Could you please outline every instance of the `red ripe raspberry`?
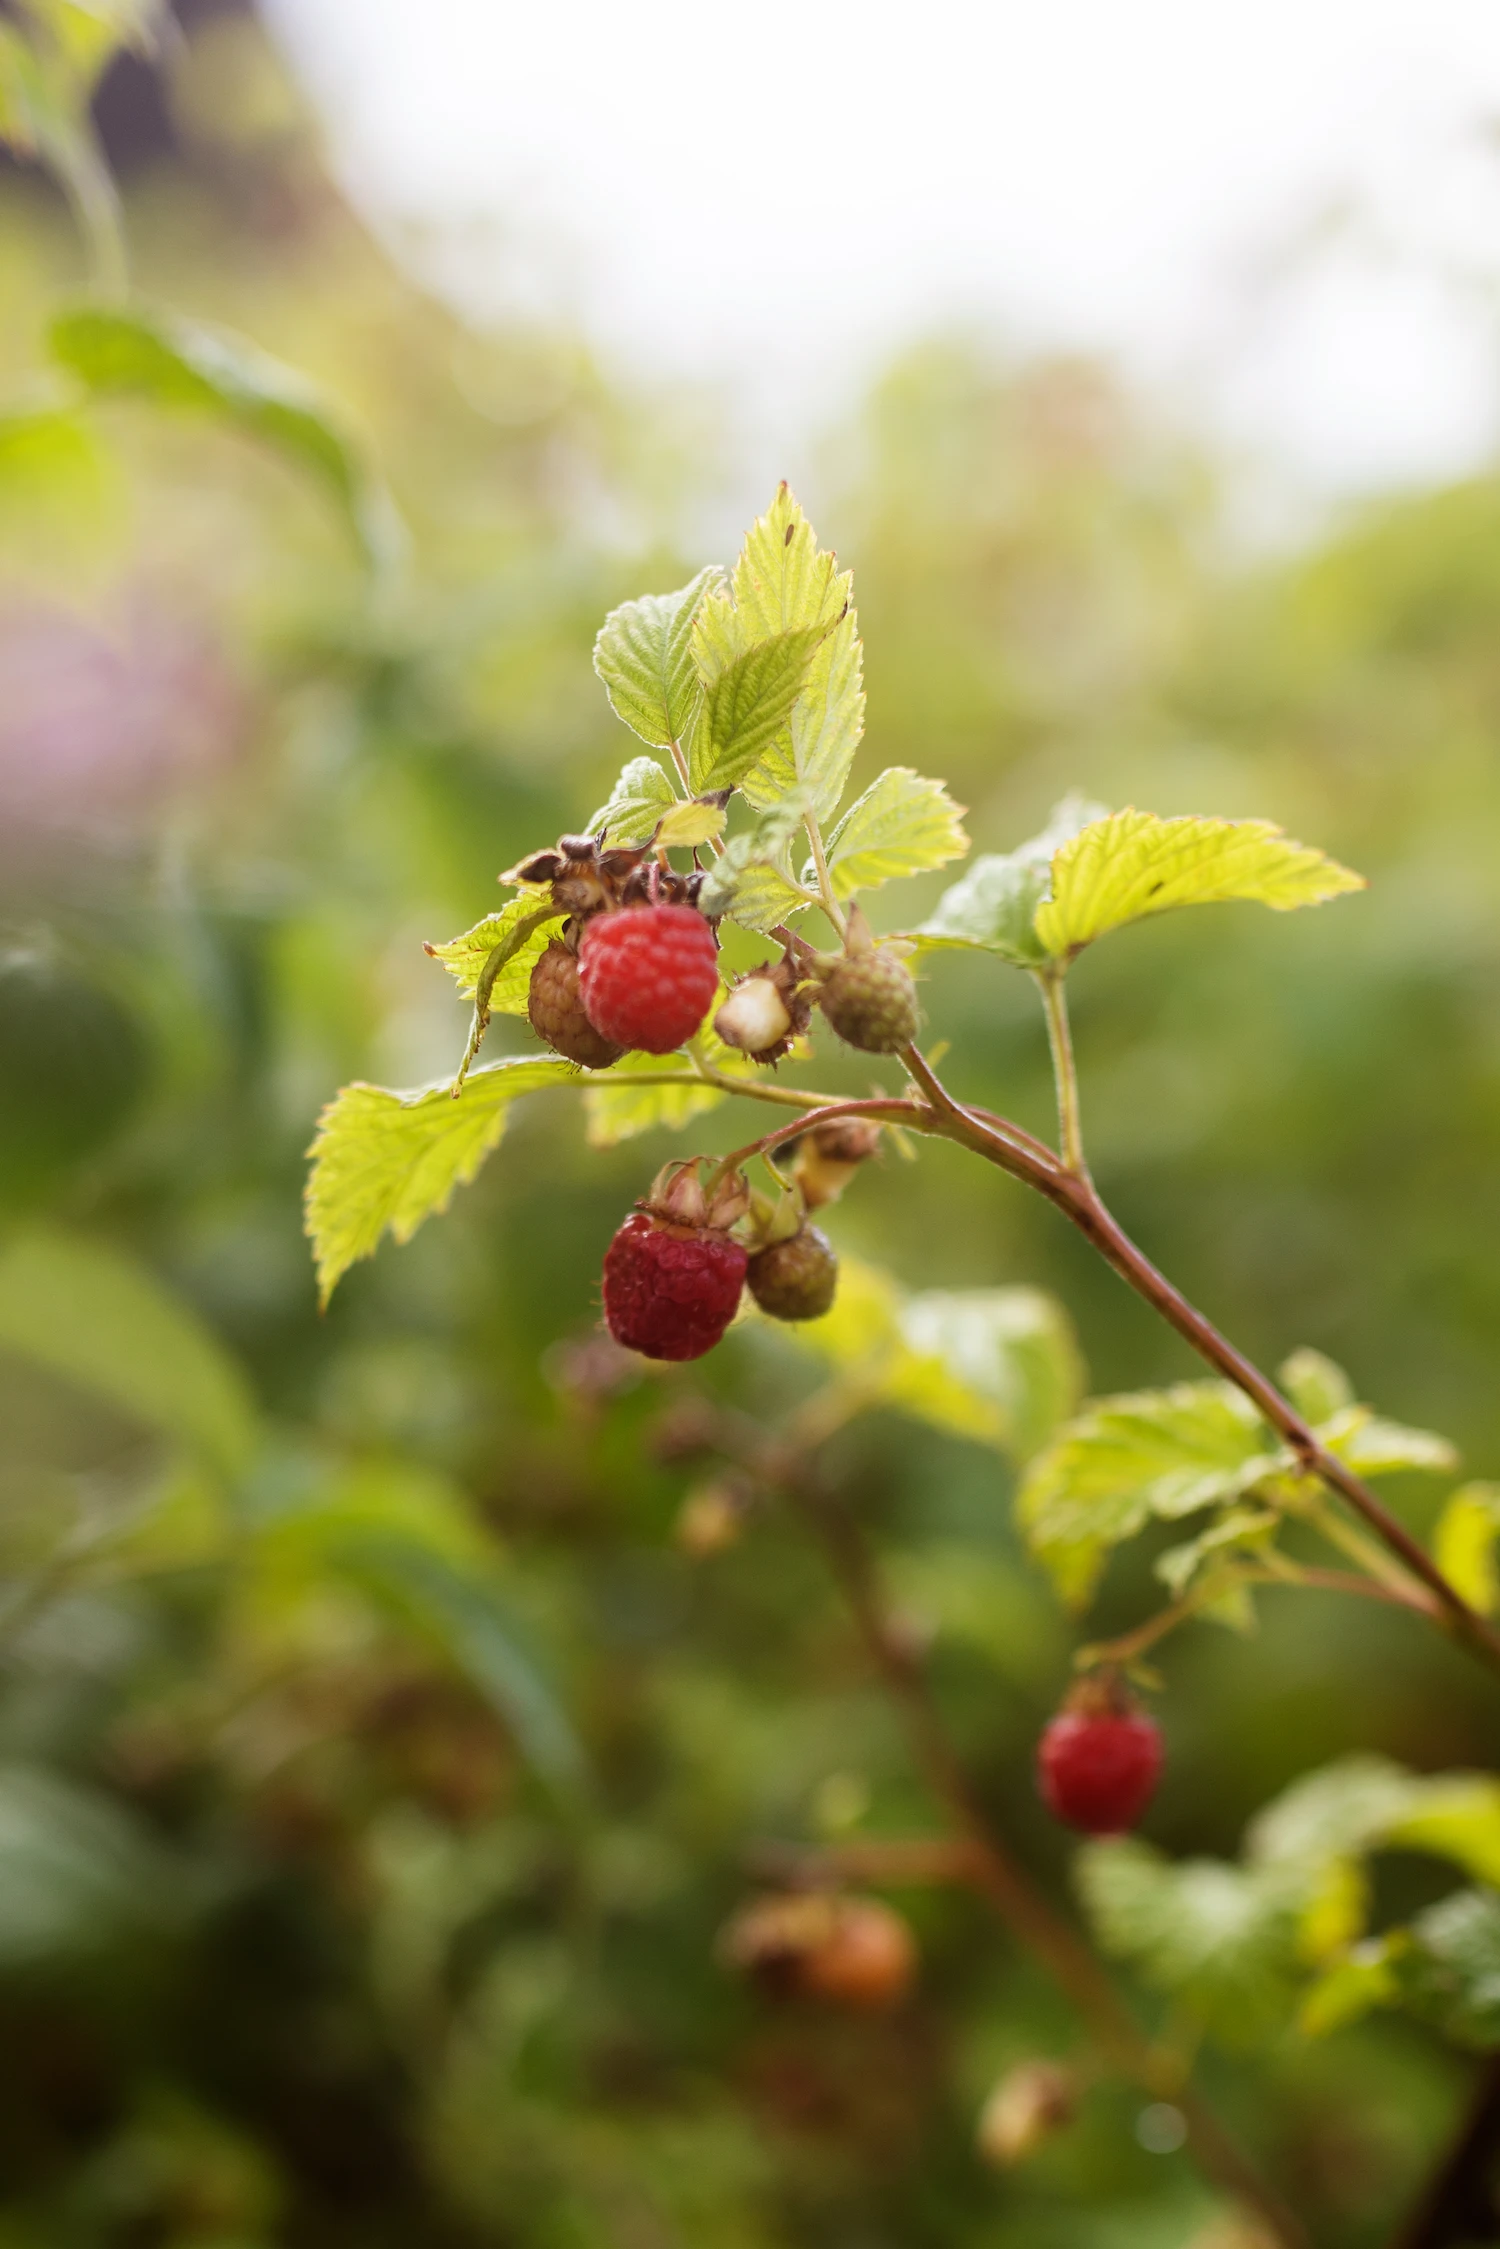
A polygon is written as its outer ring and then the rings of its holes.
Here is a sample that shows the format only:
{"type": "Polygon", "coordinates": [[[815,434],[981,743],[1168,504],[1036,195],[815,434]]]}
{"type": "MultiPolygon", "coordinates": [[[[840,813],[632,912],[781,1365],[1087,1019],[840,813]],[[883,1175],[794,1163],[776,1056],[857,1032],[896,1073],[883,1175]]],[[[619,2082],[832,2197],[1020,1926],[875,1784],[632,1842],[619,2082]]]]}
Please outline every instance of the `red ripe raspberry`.
{"type": "Polygon", "coordinates": [[[1137,1708],[1118,1678],[1096,1677],[1083,1680],[1044,1730],[1038,1749],[1038,1776],[1041,1793],[1051,1813],[1065,1823],[1093,1835],[1118,1835],[1132,1828],[1149,1803],[1161,1771],[1163,1753],[1160,1732],[1155,1722],[1137,1708]]]}
{"type": "Polygon", "coordinates": [[[605,912],[587,921],[580,946],[580,987],[587,1016],[602,1037],[625,1049],[662,1054],[676,1050],[699,1029],[719,990],[717,953],[710,925],[693,907],[661,904],[605,912]]]}
{"type": "Polygon", "coordinates": [[[610,1333],[619,1344],[656,1360],[683,1361],[701,1357],[721,1339],[738,1307],[747,1267],[747,1251],[727,1233],[707,1226],[671,1223],[643,1210],[630,1217],[612,1239],[603,1266],[603,1308],[610,1333]]]}

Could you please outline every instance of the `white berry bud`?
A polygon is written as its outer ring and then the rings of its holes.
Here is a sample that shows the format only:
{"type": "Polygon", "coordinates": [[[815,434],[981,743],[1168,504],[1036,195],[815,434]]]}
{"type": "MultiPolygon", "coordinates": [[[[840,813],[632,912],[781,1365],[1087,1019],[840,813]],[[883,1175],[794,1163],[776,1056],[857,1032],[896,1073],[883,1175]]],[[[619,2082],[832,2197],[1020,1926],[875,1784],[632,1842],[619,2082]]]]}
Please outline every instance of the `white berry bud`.
{"type": "Polygon", "coordinates": [[[792,1018],[779,989],[769,977],[751,977],[737,986],[715,1017],[715,1030],[724,1043],[746,1053],[760,1053],[778,1044],[791,1031],[792,1018]]]}

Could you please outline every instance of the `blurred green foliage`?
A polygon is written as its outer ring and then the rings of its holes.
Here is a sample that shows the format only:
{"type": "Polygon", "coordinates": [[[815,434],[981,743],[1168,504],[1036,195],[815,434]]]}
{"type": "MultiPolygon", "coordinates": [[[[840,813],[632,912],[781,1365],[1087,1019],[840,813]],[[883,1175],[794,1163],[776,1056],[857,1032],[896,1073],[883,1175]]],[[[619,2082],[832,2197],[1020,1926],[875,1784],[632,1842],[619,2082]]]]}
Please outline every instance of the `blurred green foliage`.
{"type": "MultiPolygon", "coordinates": [[[[132,260],[145,295],[307,372],[362,434],[320,470],[371,535],[349,463],[379,457],[413,537],[409,580],[373,591],[345,523],[256,410],[164,415],[53,329],[85,279],[63,209],[33,169],[0,182],[0,869],[0,1562],[0,2244],[5,2249],[770,2249],[1205,2249],[1234,2240],[1187,2160],[1108,2083],[1025,2167],[998,2177],[973,2152],[973,2120],[992,2080],[1025,2055],[1076,2052],[1078,2031],[1037,1969],[963,1892],[903,1891],[923,1953],[917,1995],[875,2022],[757,1999],[718,1963],[714,1940],[765,1843],[933,1833],[937,1822],[815,1554],[773,1511],[710,1556],[673,1535],[700,1471],[673,1432],[695,1387],[763,1419],[814,1385],[810,1359],[749,1324],[685,1383],[624,1371],[598,1346],[594,1286],[602,1245],[671,1141],[599,1145],[537,1100],[451,1214],[352,1273],[322,1320],[298,1224],[304,1153],[319,1106],[349,1077],[407,1086],[453,1068],[467,1010],[422,948],[491,909],[495,873],[605,800],[623,751],[589,656],[604,611],[698,566],[693,526],[726,499],[702,403],[631,393],[570,337],[520,325],[471,333],[394,269],[329,186],[299,106],[249,17],[222,14],[169,56],[170,143],[126,180],[132,260]]],[[[1271,559],[1235,550],[1220,469],[1091,365],[1014,366],[956,339],[911,350],[874,387],[805,496],[857,570],[870,705],[856,788],[887,763],[946,775],[982,852],[1033,834],[1067,787],[1109,804],[1273,818],[1371,877],[1366,898],[1292,921],[1234,906],[1126,931],[1074,974],[1086,1123],[1100,1185],[1150,1252],[1258,1356],[1316,1345],[1394,1416],[1451,1433],[1476,1476],[1500,1466],[1498,1224],[1500,481],[1393,500],[1271,559]]],[[[1166,1933],[1190,1945],[1181,1900],[1259,1899],[1219,1985],[1283,1974],[1289,1904],[1271,1853],[1230,1866],[1248,1818],[1314,1762],[1372,1754],[1423,1774],[1487,1761],[1493,1690],[1410,1619],[1304,1594],[1266,1597],[1258,1637],[1184,1633],[1161,1653],[1170,1765],[1149,1840],[1178,1859],[1166,1933]]],[[[1066,1857],[1032,1799],[1031,1744],[1067,1673],[1070,1628],[1010,1529],[1011,1472],[990,1431],[878,1411],[834,1439],[830,1467],[875,1538],[988,1805],[1061,1895],[1066,1857]]],[[[1322,2244],[1375,2245],[1452,2128],[1469,2067],[1443,2037],[1358,1995],[1316,2043],[1276,2027],[1254,2057],[1210,2050],[1204,2079],[1322,2244]]],[[[1050,1291],[1070,1306],[1097,1391],[1184,1379],[1187,1355],[1038,1202],[944,1147],[872,1168],[830,1220],[839,1244],[921,1292],[1050,1291]]],[[[931,951],[924,1002],[965,1094],[1049,1130],[1046,1041],[1028,984],[993,963],[931,951]]],[[[1493,1922],[1397,1837],[1369,1872],[1379,1917],[1425,1929],[1427,2014],[1442,2022],[1445,1961],[1494,1954],[1493,1922]]],[[[1150,1981],[1163,1908],[1145,1851],[1094,1875],[1137,1913],[1117,1947],[1150,1981]]],[[[1104,1632],[1147,1614],[1161,1533],[1111,1566],[1095,1619],[1104,1632]]],[[[1440,1479],[1412,1471],[1391,1488],[1413,1526],[1431,1526],[1440,1479]]],[[[730,1108],[700,1128],[714,1149],[744,1136],[730,1108]]],[[[532,1051],[514,1020],[490,1032],[496,1052],[532,1051]]]]}

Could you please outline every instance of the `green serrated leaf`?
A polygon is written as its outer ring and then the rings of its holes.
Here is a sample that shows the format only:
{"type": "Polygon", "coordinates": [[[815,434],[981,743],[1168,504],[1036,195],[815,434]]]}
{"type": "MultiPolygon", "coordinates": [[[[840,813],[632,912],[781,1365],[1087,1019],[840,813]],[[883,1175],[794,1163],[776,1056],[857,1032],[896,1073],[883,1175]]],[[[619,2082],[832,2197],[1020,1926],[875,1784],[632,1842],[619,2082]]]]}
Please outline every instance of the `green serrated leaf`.
{"type": "MultiPolygon", "coordinates": [[[[693,733],[689,757],[690,784],[697,795],[738,783],[764,753],[786,722],[804,683],[813,652],[823,636],[823,628],[812,626],[785,632],[755,644],[704,681],[704,692],[693,733]]],[[[704,612],[717,606],[711,599],[704,612]]]]}
{"type": "Polygon", "coordinates": [[[961,824],[963,808],[954,804],[941,783],[923,778],[907,767],[888,768],[854,804],[828,840],[827,859],[835,893],[842,899],[900,877],[927,871],[963,855],[970,844],[961,824]]]}
{"type": "Polygon", "coordinates": [[[708,566],[675,593],[647,596],[626,603],[609,613],[595,643],[594,665],[616,714],[642,738],[659,749],[685,741],[701,691],[692,653],[693,623],[701,603],[723,576],[717,566],[708,566]]]}
{"type": "Polygon", "coordinates": [[[1130,922],[1181,906],[1235,900],[1255,901],[1284,912],[1366,887],[1363,879],[1318,851],[1294,842],[1272,823],[1191,816],[1167,819],[1130,808],[1090,824],[1057,851],[1052,862],[1052,896],[1036,910],[1036,935],[1052,958],[1069,959],[1100,936],[1130,922]]]}
{"type": "Polygon", "coordinates": [[[490,1012],[526,1016],[530,981],[535,963],[551,940],[561,913],[533,891],[526,891],[455,939],[424,947],[454,977],[461,997],[473,998],[496,952],[502,953],[502,962],[489,987],[487,1005],[490,1012]]]}
{"type": "Polygon", "coordinates": [[[99,397],[138,396],[162,408],[206,412],[271,446],[295,466],[310,472],[334,499],[355,534],[367,562],[377,574],[389,575],[403,560],[406,532],[364,443],[314,384],[241,338],[162,311],[91,306],[61,314],[51,325],[51,356],[99,397]]]}
{"type": "Polygon", "coordinates": [[[662,766],[654,758],[633,758],[624,768],[605,804],[598,808],[584,826],[590,836],[606,829],[609,842],[619,845],[638,844],[650,837],[664,815],[679,801],[672,783],[662,766]]]}
{"type": "Polygon", "coordinates": [[[116,1406],[132,1419],[187,1445],[219,1473],[233,1473],[243,1466],[255,1443],[254,1407],[239,1369],[192,1308],[126,1254],[52,1229],[37,1228],[12,1236],[0,1254],[0,1345],[116,1406]]]}
{"type": "Polygon", "coordinates": [[[1274,1538],[1280,1519],[1276,1514],[1252,1507],[1233,1507],[1208,1529],[1190,1541],[1165,1551],[1156,1561],[1155,1573],[1179,1599],[1206,1570],[1242,1551],[1262,1548],[1274,1538]]]}
{"type": "Polygon", "coordinates": [[[1091,1589],[1107,1549],[1135,1535],[1153,1515],[1170,1521],[1243,1494],[1287,1460],[1247,1399],[1228,1384],[1208,1382],[1101,1399],[1088,1405],[1030,1465],[1017,1497],[1017,1518],[1034,1552],[1074,1599],[1091,1589]]]}
{"type": "Polygon", "coordinates": [[[1500,1573],[1496,1566],[1495,1549],[1500,1533],[1500,1484],[1475,1482],[1463,1486],[1447,1502],[1434,1530],[1433,1553],[1439,1569],[1471,1607],[1487,1616],[1500,1605],[1500,1573]]]}
{"type": "Polygon", "coordinates": [[[800,913],[816,902],[816,894],[796,883],[787,864],[790,841],[799,828],[809,802],[803,792],[795,787],[760,817],[754,827],[732,838],[709,872],[699,899],[704,913],[730,916],[742,926],[763,934],[777,926],[787,915],[800,913]]]}
{"type": "Polygon", "coordinates": [[[1036,969],[1049,959],[1034,927],[1037,908],[1050,894],[1052,858],[1061,845],[1089,824],[1107,816],[1107,808],[1073,793],[1055,806],[1043,831],[1008,854],[982,856],[943,897],[932,916],[914,935],[923,946],[967,947],[988,951],[1018,967],[1036,969]]]}
{"type": "Polygon", "coordinates": [[[399,1244],[408,1241],[425,1219],[446,1209],[456,1186],[468,1183],[503,1135],[511,1103],[523,1093],[577,1081],[580,1073],[560,1056],[509,1059],[472,1072],[461,1097],[454,1099],[447,1082],[403,1094],[359,1082],[344,1088],[324,1110],[309,1154],[314,1159],[306,1194],[306,1227],[313,1246],[322,1302],[326,1305],[339,1278],[354,1263],[373,1254],[387,1229],[399,1244]]]}
{"type": "Polygon", "coordinates": [[[1355,1403],[1353,1387],[1344,1371],[1320,1352],[1305,1346],[1291,1354],[1278,1369],[1278,1379],[1287,1396],[1304,1418],[1315,1426],[1328,1422],[1355,1403]]]}
{"type": "Polygon", "coordinates": [[[606,1148],[660,1127],[677,1130],[727,1099],[725,1092],[700,1080],[687,1059],[657,1058],[641,1054],[624,1058],[611,1069],[607,1082],[602,1077],[589,1085],[584,1097],[588,1145],[597,1148],[606,1148]],[[641,1083],[636,1081],[647,1073],[654,1082],[641,1083]],[[659,1082],[665,1076],[677,1082],[659,1082]]]}

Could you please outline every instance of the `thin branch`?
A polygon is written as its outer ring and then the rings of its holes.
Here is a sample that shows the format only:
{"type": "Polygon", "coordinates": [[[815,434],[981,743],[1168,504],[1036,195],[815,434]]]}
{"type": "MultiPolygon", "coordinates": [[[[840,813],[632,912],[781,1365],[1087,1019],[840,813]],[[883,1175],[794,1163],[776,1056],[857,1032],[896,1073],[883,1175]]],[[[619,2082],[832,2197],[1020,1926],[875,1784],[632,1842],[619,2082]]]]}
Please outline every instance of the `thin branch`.
{"type": "Polygon", "coordinates": [[[846,934],[846,919],[833,890],[820,828],[816,817],[810,812],[805,815],[804,823],[816,872],[820,899],[824,910],[841,940],[846,934]]]}

